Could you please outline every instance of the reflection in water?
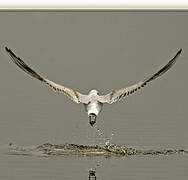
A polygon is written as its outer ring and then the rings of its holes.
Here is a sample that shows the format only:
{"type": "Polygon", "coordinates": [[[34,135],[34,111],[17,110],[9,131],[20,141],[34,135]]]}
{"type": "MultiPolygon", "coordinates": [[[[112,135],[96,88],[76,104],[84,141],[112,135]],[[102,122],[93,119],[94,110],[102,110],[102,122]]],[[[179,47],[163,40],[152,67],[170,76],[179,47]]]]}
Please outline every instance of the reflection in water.
{"type": "Polygon", "coordinates": [[[88,173],[90,175],[88,176],[89,180],[93,180],[91,179],[96,180],[97,179],[96,174],[96,169],[93,169],[91,168],[88,173]]]}
{"type": "MultiPolygon", "coordinates": [[[[127,147],[123,145],[111,144],[100,146],[97,145],[93,146],[73,144],[54,144],[46,143],[38,146],[28,147],[24,147],[16,146],[15,144],[11,144],[5,147],[4,149],[4,153],[11,155],[32,156],[78,156],[83,157],[87,156],[94,157],[98,156],[109,157],[114,156],[121,157],[142,155],[143,156],[150,155],[148,156],[165,155],[171,155],[175,154],[177,155],[179,154],[184,155],[188,154],[188,150],[184,149],[165,149],[159,150],[155,149],[151,150],[146,150],[138,149],[130,147],[127,147]]],[[[88,172],[87,177],[90,180],[98,179],[97,173],[96,173],[99,167],[101,166],[103,157],[100,161],[96,161],[96,158],[90,158],[94,160],[94,165],[88,169],[87,174],[88,172]]]]}
{"type": "MultiPolygon", "coordinates": [[[[142,155],[143,156],[150,155],[148,156],[164,155],[168,155],[179,154],[184,155],[188,154],[188,150],[184,149],[161,149],[163,150],[153,149],[145,150],[128,147],[124,145],[110,144],[112,143],[103,144],[103,146],[96,145],[94,146],[83,145],[73,144],[54,144],[46,143],[41,145],[30,147],[23,147],[17,146],[14,144],[11,143],[5,147],[4,145],[4,153],[11,155],[33,156],[74,156],[84,156],[82,157],[88,156],[92,157],[99,156],[107,157],[116,156],[121,157],[142,155]]],[[[87,173],[87,178],[89,178],[89,180],[94,180],[98,179],[97,173],[96,173],[99,167],[101,166],[102,162],[102,157],[100,161],[96,161],[96,158],[90,158],[94,160],[94,165],[88,169],[87,173]]]]}
{"type": "MultiPolygon", "coordinates": [[[[103,147],[109,145],[111,143],[114,133],[111,133],[111,136],[107,138],[105,137],[104,132],[102,129],[97,127],[97,123],[94,127],[93,125],[92,132],[93,130],[93,136],[91,138],[92,141],[95,146],[98,145],[99,147],[103,147]]],[[[88,172],[88,179],[91,180],[95,180],[97,179],[96,172],[98,167],[102,166],[102,160],[92,160],[94,161],[93,164],[94,162],[94,167],[90,168],[88,172]]]]}
{"type": "MultiPolygon", "coordinates": [[[[185,155],[183,154],[188,154],[188,150],[186,149],[152,149],[147,150],[132,148],[134,147],[128,147],[124,145],[119,145],[111,143],[112,141],[113,133],[112,133],[110,138],[104,138],[104,134],[101,129],[100,129],[96,127],[95,129],[95,133],[93,137],[95,139],[100,139],[100,140],[97,145],[87,145],[71,144],[67,143],[63,144],[53,144],[47,143],[40,145],[29,147],[21,147],[9,142],[9,145],[5,146],[4,145],[4,149],[6,154],[15,155],[21,155],[28,156],[32,155],[37,156],[74,156],[72,155],[81,156],[93,156],[91,157],[100,156],[107,157],[116,156],[120,157],[142,155],[142,156],[149,155],[167,155],[180,154],[185,155]]],[[[96,179],[97,179],[97,175],[96,174],[97,168],[101,166],[102,162],[102,159],[96,161],[96,158],[91,158],[94,160],[94,164],[88,171],[88,176],[89,180],[96,179]]]]}

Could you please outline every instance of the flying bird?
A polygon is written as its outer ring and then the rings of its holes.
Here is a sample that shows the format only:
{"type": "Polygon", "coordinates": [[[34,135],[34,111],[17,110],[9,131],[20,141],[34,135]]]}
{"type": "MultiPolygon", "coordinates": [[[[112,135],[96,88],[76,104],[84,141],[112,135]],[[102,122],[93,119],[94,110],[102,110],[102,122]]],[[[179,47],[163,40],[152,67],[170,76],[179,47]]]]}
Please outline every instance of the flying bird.
{"type": "Polygon", "coordinates": [[[62,93],[66,95],[72,100],[76,103],[80,103],[84,104],[86,111],[88,115],[90,125],[92,126],[96,123],[96,119],[99,114],[101,111],[104,103],[106,103],[111,104],[128,96],[136,92],[142,88],[151,81],[157,78],[163,74],[171,68],[176,62],[182,51],[182,49],[180,49],[172,59],[163,67],[158,71],[151,76],[150,76],[139,82],[131,86],[112,91],[109,93],[105,95],[99,95],[97,90],[91,90],[88,95],[85,95],[75,90],[70,88],[63,85],[60,85],[43,77],[32,69],[22,60],[12,52],[9,48],[5,47],[5,49],[8,54],[11,58],[14,63],[24,71],[33,77],[41,81],[49,87],[56,92],[62,93]]]}

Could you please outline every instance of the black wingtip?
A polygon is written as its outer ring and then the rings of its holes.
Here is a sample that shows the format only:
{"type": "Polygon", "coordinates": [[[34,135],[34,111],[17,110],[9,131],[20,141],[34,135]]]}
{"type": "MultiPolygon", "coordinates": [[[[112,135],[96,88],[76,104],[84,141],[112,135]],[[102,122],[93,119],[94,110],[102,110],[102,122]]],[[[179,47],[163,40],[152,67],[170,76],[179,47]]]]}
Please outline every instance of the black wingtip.
{"type": "Polygon", "coordinates": [[[8,53],[16,58],[21,59],[15,55],[11,50],[12,49],[10,49],[6,46],[5,45],[5,49],[7,52],[8,53]]]}
{"type": "Polygon", "coordinates": [[[178,52],[177,54],[180,54],[182,51],[182,47],[178,52]]]}
{"type": "Polygon", "coordinates": [[[9,53],[13,54],[13,53],[10,48],[9,49],[6,45],[5,47],[5,50],[9,53]]]}
{"type": "Polygon", "coordinates": [[[8,51],[11,49],[7,49],[9,48],[5,46],[5,50],[8,51]]]}
{"type": "Polygon", "coordinates": [[[6,46],[5,45],[5,50],[9,53],[14,54],[11,50],[11,49],[6,46]]]}

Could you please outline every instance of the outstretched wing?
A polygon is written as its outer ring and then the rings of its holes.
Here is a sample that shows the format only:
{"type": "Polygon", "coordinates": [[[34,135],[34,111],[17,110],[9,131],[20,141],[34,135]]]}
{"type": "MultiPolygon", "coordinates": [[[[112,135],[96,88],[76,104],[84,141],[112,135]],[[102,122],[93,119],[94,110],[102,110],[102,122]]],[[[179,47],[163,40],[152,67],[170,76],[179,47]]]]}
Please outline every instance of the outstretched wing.
{"type": "Polygon", "coordinates": [[[45,78],[44,78],[33,70],[22,60],[13,53],[9,48],[5,47],[5,49],[15,64],[19,67],[24,71],[33,77],[43,82],[47,85],[52,89],[57,92],[64,93],[66,95],[75,102],[78,103],[82,102],[83,103],[88,103],[87,96],[80,93],[79,92],[65,86],[60,85],[53,82],[45,78]]]}
{"type": "Polygon", "coordinates": [[[149,82],[157,78],[163,74],[167,71],[173,66],[180,55],[182,50],[181,48],[177,53],[174,58],[170,60],[167,64],[156,73],[151,76],[147,78],[142,81],[138,82],[138,83],[128,87],[117,90],[114,90],[108,94],[103,96],[100,96],[99,101],[103,103],[105,102],[111,104],[117,101],[122,99],[122,98],[127,96],[135,92],[146,85],[149,82]]]}

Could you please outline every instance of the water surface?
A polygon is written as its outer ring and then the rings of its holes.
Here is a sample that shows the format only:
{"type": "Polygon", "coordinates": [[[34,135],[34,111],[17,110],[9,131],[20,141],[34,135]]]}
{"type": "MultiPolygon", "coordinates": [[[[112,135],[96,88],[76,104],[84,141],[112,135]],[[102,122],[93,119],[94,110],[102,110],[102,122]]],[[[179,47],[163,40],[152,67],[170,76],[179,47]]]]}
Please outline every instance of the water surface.
{"type": "Polygon", "coordinates": [[[187,36],[188,28],[188,12],[20,12],[0,12],[1,31],[0,36],[1,45],[0,50],[0,92],[0,180],[81,180],[88,179],[88,172],[90,168],[96,168],[97,179],[106,180],[160,180],[185,180],[188,176],[188,156],[184,151],[176,154],[174,150],[187,150],[188,128],[187,96],[188,86],[186,82],[188,62],[188,40],[187,36]],[[179,49],[183,49],[181,57],[175,66],[161,78],[150,84],[141,91],[116,104],[110,105],[104,105],[103,111],[97,119],[97,128],[89,127],[88,118],[83,106],[75,104],[61,94],[56,94],[36,80],[30,77],[15,66],[7,55],[4,49],[5,45],[9,47],[21,58],[37,71],[49,79],[87,94],[92,89],[97,89],[100,94],[106,94],[112,90],[130,85],[139,81],[152,74],[169,61],[179,49]],[[57,145],[71,144],[81,146],[85,150],[96,150],[95,146],[105,148],[115,144],[119,147],[132,148],[131,152],[137,150],[155,152],[170,150],[174,153],[142,154],[135,154],[131,155],[121,154],[121,149],[115,149],[120,155],[102,149],[102,155],[88,155],[78,154],[54,155],[53,152],[46,154],[36,148],[46,143],[57,145]]]}

